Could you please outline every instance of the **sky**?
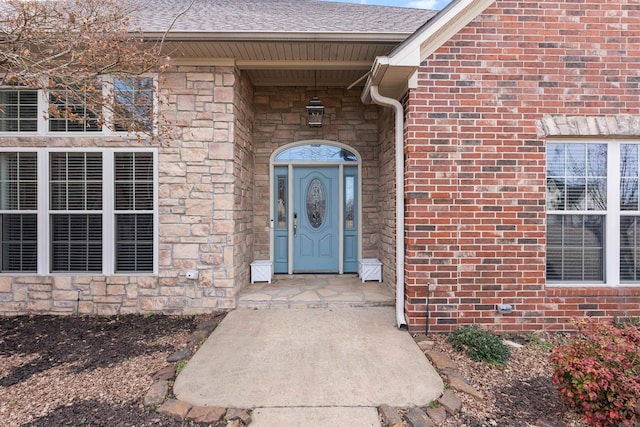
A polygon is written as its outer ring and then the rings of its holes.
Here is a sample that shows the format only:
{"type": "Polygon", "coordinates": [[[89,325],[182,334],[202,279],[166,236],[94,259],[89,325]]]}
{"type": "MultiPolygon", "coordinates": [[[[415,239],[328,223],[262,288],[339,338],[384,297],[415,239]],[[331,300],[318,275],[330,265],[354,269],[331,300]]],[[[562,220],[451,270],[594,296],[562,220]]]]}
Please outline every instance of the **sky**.
{"type": "Polygon", "coordinates": [[[440,10],[449,3],[449,0],[327,0],[329,1],[333,1],[364,4],[406,7],[425,9],[440,10]]]}

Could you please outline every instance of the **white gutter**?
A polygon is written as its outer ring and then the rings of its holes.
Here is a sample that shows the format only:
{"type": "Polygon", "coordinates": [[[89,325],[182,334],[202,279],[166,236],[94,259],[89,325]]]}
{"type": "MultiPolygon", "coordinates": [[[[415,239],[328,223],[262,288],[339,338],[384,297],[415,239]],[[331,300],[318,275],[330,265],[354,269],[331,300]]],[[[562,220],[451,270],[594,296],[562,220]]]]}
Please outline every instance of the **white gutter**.
{"type": "Polygon", "coordinates": [[[407,328],[407,323],[405,315],[404,306],[405,293],[404,290],[404,261],[405,257],[404,240],[404,142],[404,110],[400,102],[395,99],[383,96],[379,94],[377,85],[370,86],[370,94],[374,103],[386,107],[394,109],[395,115],[395,148],[396,190],[396,319],[398,328],[402,329],[407,328]]]}

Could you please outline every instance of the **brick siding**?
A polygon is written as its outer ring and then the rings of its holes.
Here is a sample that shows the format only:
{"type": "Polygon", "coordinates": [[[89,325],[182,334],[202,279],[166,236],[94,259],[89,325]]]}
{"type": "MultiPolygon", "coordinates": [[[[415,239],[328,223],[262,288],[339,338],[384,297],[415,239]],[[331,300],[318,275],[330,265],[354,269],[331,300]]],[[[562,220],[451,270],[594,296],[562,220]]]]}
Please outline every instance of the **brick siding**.
{"type": "Polygon", "coordinates": [[[406,149],[406,305],[411,331],[425,331],[427,284],[431,282],[430,331],[447,331],[464,324],[481,323],[503,330],[566,329],[574,316],[609,316],[640,315],[640,287],[547,287],[545,280],[545,136],[539,135],[539,125],[545,116],[599,116],[636,115],[640,114],[640,6],[626,1],[498,1],[426,60],[419,69],[419,88],[411,91],[407,100],[406,149]],[[496,305],[502,303],[514,305],[513,314],[497,314],[496,305]]]}

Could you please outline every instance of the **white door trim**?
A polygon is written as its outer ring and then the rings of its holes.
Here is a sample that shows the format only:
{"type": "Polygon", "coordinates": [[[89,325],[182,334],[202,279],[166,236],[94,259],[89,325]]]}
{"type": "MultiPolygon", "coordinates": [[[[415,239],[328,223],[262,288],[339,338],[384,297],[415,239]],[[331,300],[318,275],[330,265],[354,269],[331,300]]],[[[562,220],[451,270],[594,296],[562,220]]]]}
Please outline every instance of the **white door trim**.
{"type": "Polygon", "coordinates": [[[292,148],[307,145],[327,145],[345,149],[354,154],[357,159],[357,173],[358,177],[357,184],[357,240],[358,244],[357,255],[358,259],[362,259],[362,227],[363,219],[362,214],[363,210],[362,201],[362,158],[359,152],[351,146],[336,141],[324,140],[304,140],[287,144],[278,148],[271,154],[269,162],[269,259],[275,263],[275,220],[274,215],[275,207],[274,202],[275,166],[288,166],[288,183],[287,196],[289,200],[287,207],[288,229],[288,274],[293,274],[293,195],[293,166],[302,166],[306,167],[321,166],[325,167],[334,165],[339,168],[339,261],[339,274],[344,274],[344,166],[354,165],[355,161],[350,163],[326,161],[275,161],[276,157],[282,152],[292,148]]]}

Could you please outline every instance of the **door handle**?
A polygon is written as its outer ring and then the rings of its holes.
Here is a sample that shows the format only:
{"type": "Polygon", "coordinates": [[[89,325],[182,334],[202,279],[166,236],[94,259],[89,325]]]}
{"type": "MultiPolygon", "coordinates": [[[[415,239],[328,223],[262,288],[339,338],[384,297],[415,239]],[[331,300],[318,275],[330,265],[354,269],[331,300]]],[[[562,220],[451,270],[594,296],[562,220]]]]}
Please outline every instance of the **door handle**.
{"type": "Polygon", "coordinates": [[[294,238],[297,237],[297,213],[294,212],[293,221],[293,234],[294,238]]]}

